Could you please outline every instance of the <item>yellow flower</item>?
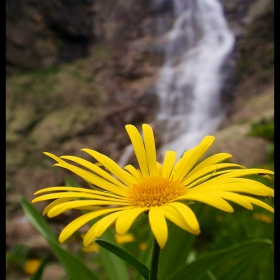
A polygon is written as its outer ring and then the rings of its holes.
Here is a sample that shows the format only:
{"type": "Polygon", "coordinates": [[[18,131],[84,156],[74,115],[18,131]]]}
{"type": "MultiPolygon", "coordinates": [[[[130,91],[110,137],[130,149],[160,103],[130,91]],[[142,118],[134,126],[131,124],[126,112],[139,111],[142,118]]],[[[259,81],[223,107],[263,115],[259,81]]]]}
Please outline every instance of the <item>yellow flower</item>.
{"type": "Polygon", "coordinates": [[[147,243],[146,242],[142,242],[139,246],[139,249],[142,251],[146,250],[147,246],[147,243]]]}
{"type": "MultiPolygon", "coordinates": [[[[127,233],[123,235],[115,234],[115,239],[117,244],[122,244],[126,243],[133,242],[135,239],[133,235],[134,234],[127,233]]],[[[93,242],[88,245],[82,248],[82,251],[87,253],[94,252],[99,253],[99,247],[97,243],[93,242]]],[[[82,234],[81,237],[84,238],[85,234],[82,234]]]]}
{"type": "MultiPolygon", "coordinates": [[[[87,253],[96,252],[94,253],[99,253],[99,247],[97,243],[95,242],[93,242],[89,244],[88,245],[83,247],[82,250],[83,252],[87,253]]],[[[81,238],[84,238],[85,234],[81,234],[81,236],[80,234],[81,238]]]]}
{"type": "Polygon", "coordinates": [[[88,245],[82,248],[82,251],[86,253],[90,253],[92,252],[99,253],[99,247],[97,243],[93,242],[88,245]]]}
{"type": "Polygon", "coordinates": [[[32,275],[36,273],[38,269],[41,264],[42,261],[39,259],[28,259],[25,263],[23,269],[26,274],[32,275]]]}
{"type": "Polygon", "coordinates": [[[264,221],[262,222],[269,223],[273,223],[273,219],[268,216],[264,214],[262,214],[254,213],[253,216],[254,219],[264,221]]]}
{"type": "Polygon", "coordinates": [[[198,162],[214,141],[215,136],[205,136],[198,145],[184,153],[182,157],[178,159],[175,151],[167,150],[162,165],[156,159],[156,153],[155,142],[152,128],[147,124],[143,124],[143,139],[134,125],[125,126],[132,143],[139,166],[139,170],[129,164],[123,168],[106,156],[96,151],[89,149],[81,149],[97,160],[96,164],[75,156],[64,156],[58,157],[50,153],[45,152],[46,155],[52,158],[57,162],[55,166],[66,168],[79,176],[89,183],[91,189],[85,188],[62,186],[50,187],[37,191],[35,195],[41,194],[31,202],[36,202],[54,199],[42,212],[50,217],[54,217],[70,209],[84,209],[90,211],[75,219],[64,228],[59,237],[59,241],[63,242],[76,231],[90,221],[100,216],[104,216],[87,231],[83,241],[85,246],[89,245],[93,240],[101,236],[109,226],[115,223],[116,232],[121,235],[125,234],[139,215],[144,212],[148,214],[150,227],[161,249],[165,247],[168,237],[167,219],[186,231],[196,235],[200,233],[199,224],[195,214],[187,204],[194,201],[205,203],[226,212],[234,212],[228,201],[236,203],[252,211],[254,204],[273,212],[273,208],[262,201],[249,195],[274,197],[274,190],[257,181],[243,177],[247,175],[260,174],[268,176],[273,171],[255,168],[248,169],[238,164],[221,162],[233,156],[227,153],[218,153],[207,158],[198,164],[198,162]],[[66,161],[74,162],[74,165],[66,161]]]}
{"type": "Polygon", "coordinates": [[[117,244],[122,244],[132,242],[135,240],[134,235],[129,233],[127,233],[122,235],[118,234],[115,234],[115,239],[117,244]]]}

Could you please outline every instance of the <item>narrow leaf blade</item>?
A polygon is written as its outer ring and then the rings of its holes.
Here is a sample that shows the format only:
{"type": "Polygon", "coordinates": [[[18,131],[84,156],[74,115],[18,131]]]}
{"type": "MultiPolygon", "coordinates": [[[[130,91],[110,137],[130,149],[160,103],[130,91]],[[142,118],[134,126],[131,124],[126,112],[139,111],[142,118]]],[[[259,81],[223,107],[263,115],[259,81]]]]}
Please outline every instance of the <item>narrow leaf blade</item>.
{"type": "Polygon", "coordinates": [[[56,235],[53,232],[46,221],[42,216],[25,198],[21,198],[21,204],[25,214],[29,219],[29,220],[38,231],[47,239],[55,243],[58,243],[56,235]]]}
{"type": "Polygon", "coordinates": [[[69,276],[70,279],[77,280],[96,280],[98,279],[88,267],[80,260],[67,251],[63,249],[57,240],[57,238],[50,227],[44,219],[34,207],[24,198],[22,198],[21,203],[24,211],[30,220],[33,225],[45,238],[49,244],[52,250],[59,261],[62,265],[69,276]]]}
{"type": "MultiPolygon", "coordinates": [[[[100,251],[100,255],[104,269],[109,280],[129,280],[128,274],[127,267],[126,263],[114,254],[109,251],[100,245],[101,246],[100,251]]],[[[114,230],[110,227],[103,233],[102,237],[113,245],[115,242],[113,231],[114,230]]]]}
{"type": "Polygon", "coordinates": [[[98,239],[94,241],[96,242],[96,243],[109,251],[120,258],[135,269],[140,274],[146,279],[148,279],[149,275],[149,269],[143,264],[139,261],[133,256],[121,248],[109,242],[102,240],[98,239]]]}

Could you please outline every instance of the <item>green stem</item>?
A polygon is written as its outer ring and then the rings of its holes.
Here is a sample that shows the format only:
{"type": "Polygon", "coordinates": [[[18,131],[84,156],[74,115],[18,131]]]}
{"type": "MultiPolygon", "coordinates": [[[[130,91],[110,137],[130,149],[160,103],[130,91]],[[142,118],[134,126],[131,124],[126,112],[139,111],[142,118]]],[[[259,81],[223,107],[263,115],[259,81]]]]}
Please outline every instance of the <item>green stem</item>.
{"type": "Polygon", "coordinates": [[[158,280],[157,276],[158,274],[159,257],[160,253],[160,248],[155,238],[154,241],[152,257],[150,271],[149,280],[158,280]]]}

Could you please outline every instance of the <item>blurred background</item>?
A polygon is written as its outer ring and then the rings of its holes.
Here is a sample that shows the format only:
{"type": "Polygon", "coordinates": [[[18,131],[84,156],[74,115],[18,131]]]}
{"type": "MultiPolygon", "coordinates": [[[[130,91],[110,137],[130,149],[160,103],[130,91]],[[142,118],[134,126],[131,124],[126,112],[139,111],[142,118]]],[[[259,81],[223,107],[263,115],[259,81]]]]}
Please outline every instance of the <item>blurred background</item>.
{"type": "MultiPolygon", "coordinates": [[[[84,182],[66,170],[52,167],[53,162],[42,153],[46,151],[59,155],[74,155],[89,159],[80,149],[89,148],[105,154],[123,166],[134,161],[129,139],[123,126],[129,123],[141,128],[142,123],[149,123],[154,129],[160,160],[165,149],[174,148],[179,154],[197,144],[207,134],[216,135],[216,140],[208,153],[229,152],[234,156],[231,161],[250,167],[274,168],[274,4],[272,0],[80,0],[6,0],[6,257],[7,279],[29,279],[29,274],[23,269],[25,260],[33,255],[37,258],[49,250],[45,241],[24,215],[20,202],[22,196],[31,201],[36,190],[46,187],[64,184],[68,175],[78,183],[85,186],[84,182]]],[[[215,215],[202,225],[208,233],[201,237],[197,250],[203,252],[221,247],[254,237],[265,237],[273,239],[273,216],[267,213],[247,211],[257,225],[247,223],[247,228],[237,228],[234,237],[230,226],[234,226],[234,219],[214,211],[215,215]],[[227,230],[218,227],[223,222],[227,230]]],[[[70,211],[49,221],[57,233],[76,215],[70,211]]],[[[45,279],[62,279],[63,271],[58,263],[54,268],[46,271],[45,279]]],[[[35,205],[40,212],[44,207],[44,202],[35,205]]],[[[240,210],[240,219],[248,219],[240,210]]]]}

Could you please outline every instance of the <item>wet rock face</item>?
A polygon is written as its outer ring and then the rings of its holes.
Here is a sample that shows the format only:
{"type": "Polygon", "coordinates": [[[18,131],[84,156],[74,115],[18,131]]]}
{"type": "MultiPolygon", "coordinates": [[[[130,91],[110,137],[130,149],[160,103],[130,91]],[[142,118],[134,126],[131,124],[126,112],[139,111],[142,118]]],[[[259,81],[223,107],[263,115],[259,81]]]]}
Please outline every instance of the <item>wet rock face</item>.
{"type": "Polygon", "coordinates": [[[89,43],[94,39],[93,26],[93,16],[94,12],[93,5],[94,0],[84,0],[80,1],[66,0],[62,1],[44,0],[8,0],[6,7],[6,22],[7,26],[6,39],[6,48],[7,74],[11,74],[33,69],[43,69],[62,62],[69,62],[86,55],[88,52],[89,43]]]}
{"type": "MultiPolygon", "coordinates": [[[[7,74],[23,73],[28,70],[49,69],[90,55],[98,44],[109,45],[114,47],[113,63],[109,65],[105,64],[100,65],[99,71],[108,66],[115,74],[104,80],[106,89],[112,102],[126,103],[126,99],[132,96],[139,98],[151,90],[157,73],[164,61],[164,49],[167,28],[171,28],[174,21],[174,12],[171,0],[132,0],[126,1],[104,0],[8,0],[6,11],[7,30],[6,35],[6,64],[7,74]],[[166,26],[159,26],[165,21],[166,26]]],[[[236,81],[235,76],[235,62],[240,51],[240,41],[245,35],[245,27],[248,20],[253,18],[268,0],[236,0],[232,1],[222,0],[224,11],[231,29],[236,37],[236,47],[221,71],[225,74],[224,84],[221,94],[221,101],[227,108],[234,98],[236,81]],[[256,12],[249,12],[253,5],[256,12]]]]}
{"type": "Polygon", "coordinates": [[[6,8],[6,22],[7,26],[6,39],[7,54],[6,52],[7,74],[13,74],[35,69],[42,69],[63,63],[72,61],[85,56],[89,54],[90,49],[97,42],[110,42],[114,41],[115,46],[123,47],[124,41],[134,39],[143,35],[141,26],[142,20],[148,13],[149,1],[129,1],[125,2],[108,0],[104,1],[96,0],[83,0],[79,1],[71,0],[8,0],[6,8]]]}
{"type": "MultiPolygon", "coordinates": [[[[122,52],[127,50],[127,45],[137,39],[158,34],[172,26],[174,13],[171,0],[157,1],[147,0],[135,1],[137,0],[124,1],[102,0],[83,0],[79,1],[71,0],[7,0],[6,5],[6,50],[7,74],[12,74],[34,69],[42,69],[87,56],[95,43],[110,42],[122,52]],[[159,29],[159,22],[166,22],[167,26],[159,29]]],[[[226,15],[232,29],[236,36],[241,36],[247,12],[251,4],[257,0],[246,1],[242,0],[229,1],[223,0],[226,15]]],[[[156,50],[149,46],[147,50],[160,52],[158,45],[156,50]]]]}

